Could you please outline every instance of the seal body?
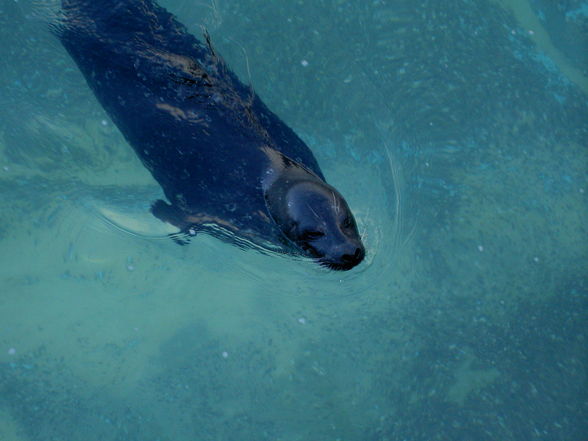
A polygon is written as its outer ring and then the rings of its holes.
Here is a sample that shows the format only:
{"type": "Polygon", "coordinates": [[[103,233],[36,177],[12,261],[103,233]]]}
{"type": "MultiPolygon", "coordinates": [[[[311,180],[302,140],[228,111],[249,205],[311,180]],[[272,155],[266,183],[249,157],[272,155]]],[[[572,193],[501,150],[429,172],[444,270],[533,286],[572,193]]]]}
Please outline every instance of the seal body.
{"type": "MultiPolygon", "coordinates": [[[[287,195],[292,186],[302,182],[314,183],[316,188],[328,188],[329,198],[343,200],[337,191],[327,184],[312,152],[294,132],[266,107],[252,89],[238,80],[214,49],[206,33],[202,42],[194,37],[167,11],[149,0],[63,0],[61,21],[53,27],[63,45],[74,60],[97,98],[143,163],[161,186],[168,201],[156,201],[151,208],[155,216],[178,227],[187,236],[204,231],[239,245],[303,255],[324,259],[325,251],[313,252],[285,230],[285,222],[291,219],[290,208],[307,204],[308,191],[287,195]]],[[[361,261],[364,251],[350,210],[344,217],[351,218],[353,229],[351,236],[335,239],[329,249],[343,245],[347,264],[325,262],[327,266],[337,269],[348,269],[361,261]]],[[[323,204],[315,207],[315,225],[320,226],[324,239],[328,228],[320,211],[335,212],[323,204]]],[[[298,216],[308,216],[299,211],[298,216]]]]}

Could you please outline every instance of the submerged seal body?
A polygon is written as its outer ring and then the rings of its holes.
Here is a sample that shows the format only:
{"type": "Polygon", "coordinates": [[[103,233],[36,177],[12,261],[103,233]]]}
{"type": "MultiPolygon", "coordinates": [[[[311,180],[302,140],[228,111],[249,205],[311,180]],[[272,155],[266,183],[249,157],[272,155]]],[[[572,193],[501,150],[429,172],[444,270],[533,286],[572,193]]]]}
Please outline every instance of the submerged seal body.
{"type": "Polygon", "coordinates": [[[168,201],[156,200],[151,209],[155,216],[178,227],[187,236],[203,231],[236,244],[312,257],[331,269],[347,270],[361,262],[365,253],[353,215],[340,193],[327,183],[312,152],[294,132],[263,104],[253,90],[240,82],[215,51],[206,33],[202,42],[194,37],[168,12],[150,0],[62,0],[62,17],[53,29],[76,63],[99,101],[146,167],[161,186],[168,201]]]}

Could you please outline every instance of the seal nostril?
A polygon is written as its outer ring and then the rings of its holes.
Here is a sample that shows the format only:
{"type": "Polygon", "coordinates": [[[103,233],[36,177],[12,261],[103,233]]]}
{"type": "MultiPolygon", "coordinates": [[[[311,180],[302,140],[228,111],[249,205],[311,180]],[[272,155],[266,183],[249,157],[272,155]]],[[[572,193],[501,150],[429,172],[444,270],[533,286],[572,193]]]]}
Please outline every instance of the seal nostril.
{"type": "Polygon", "coordinates": [[[356,248],[353,254],[343,254],[340,259],[344,264],[355,263],[361,261],[363,257],[363,254],[361,248],[356,248]]]}

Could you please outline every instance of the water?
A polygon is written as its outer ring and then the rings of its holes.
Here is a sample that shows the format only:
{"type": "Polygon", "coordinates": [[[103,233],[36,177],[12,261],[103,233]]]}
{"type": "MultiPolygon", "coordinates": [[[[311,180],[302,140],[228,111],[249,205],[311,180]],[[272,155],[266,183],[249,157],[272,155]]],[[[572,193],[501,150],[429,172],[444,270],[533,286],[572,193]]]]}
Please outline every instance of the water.
{"type": "Polygon", "coordinates": [[[0,230],[0,441],[89,440],[265,440],[280,441],[583,440],[588,432],[587,339],[588,113],[586,67],[586,3],[533,1],[302,1],[218,0],[214,2],[162,1],[198,36],[203,24],[228,63],[313,149],[326,175],[353,207],[369,253],[364,264],[349,273],[328,272],[308,262],[244,251],[204,235],[183,248],[162,237],[167,233],[146,211],[161,192],[91,94],[78,70],[45,25],[55,10],[52,1],[0,1],[0,184],[2,203],[0,230]]]}

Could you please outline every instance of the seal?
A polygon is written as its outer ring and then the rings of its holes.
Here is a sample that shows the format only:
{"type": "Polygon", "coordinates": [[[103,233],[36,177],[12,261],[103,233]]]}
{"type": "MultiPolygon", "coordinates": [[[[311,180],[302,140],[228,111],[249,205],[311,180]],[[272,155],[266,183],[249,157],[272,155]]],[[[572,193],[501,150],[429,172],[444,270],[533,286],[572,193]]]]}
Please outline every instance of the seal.
{"type": "Polygon", "coordinates": [[[63,0],[60,19],[51,27],[79,68],[96,97],[142,162],[162,188],[167,200],[154,201],[151,211],[158,218],[179,228],[181,233],[174,237],[178,243],[185,244],[197,233],[204,232],[241,247],[311,257],[322,265],[335,270],[350,270],[364,259],[365,252],[354,217],[346,201],[336,189],[327,183],[315,157],[307,146],[281,119],[268,109],[251,87],[245,86],[229,68],[213,47],[206,31],[202,41],[195,37],[165,9],[149,0],[63,0]]]}

